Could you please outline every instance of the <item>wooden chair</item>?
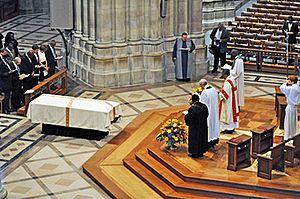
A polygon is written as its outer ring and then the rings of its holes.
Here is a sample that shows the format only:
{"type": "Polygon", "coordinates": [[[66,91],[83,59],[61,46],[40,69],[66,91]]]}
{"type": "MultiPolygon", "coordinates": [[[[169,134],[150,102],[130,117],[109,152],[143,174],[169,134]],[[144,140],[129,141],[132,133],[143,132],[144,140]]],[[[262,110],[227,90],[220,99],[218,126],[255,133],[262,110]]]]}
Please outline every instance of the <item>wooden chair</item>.
{"type": "Polygon", "coordinates": [[[257,34],[256,36],[256,40],[263,40],[267,41],[269,37],[268,35],[262,34],[257,34]]]}
{"type": "Polygon", "coordinates": [[[256,12],[252,15],[255,17],[260,18],[265,18],[267,14],[268,13],[264,13],[256,12]]]}
{"type": "Polygon", "coordinates": [[[266,26],[266,24],[260,23],[253,23],[253,28],[265,28],[266,26]]]}
{"type": "Polygon", "coordinates": [[[285,20],[278,19],[274,19],[273,22],[273,24],[278,24],[283,25],[284,21],[285,20]]]}
{"type": "Polygon", "coordinates": [[[275,19],[276,19],[278,15],[277,14],[273,14],[270,13],[266,14],[266,18],[275,19]]]}
{"type": "Polygon", "coordinates": [[[249,45],[248,39],[246,39],[236,38],[235,45],[235,46],[240,47],[248,47],[249,45]]]}
{"type": "Polygon", "coordinates": [[[285,161],[287,166],[294,167],[294,158],[296,157],[300,157],[300,134],[298,134],[285,143],[285,148],[286,152],[285,157],[285,161]]]}
{"type": "Polygon", "coordinates": [[[243,27],[248,27],[250,28],[254,25],[252,24],[254,23],[245,21],[241,21],[240,20],[239,25],[243,27]]]}
{"type": "Polygon", "coordinates": [[[280,42],[278,42],[276,47],[276,51],[284,51],[282,52],[286,51],[286,43],[280,42]]]}
{"type": "Polygon", "coordinates": [[[237,32],[248,32],[249,30],[249,28],[247,27],[242,27],[238,26],[236,29],[237,32]]]}
{"type": "Polygon", "coordinates": [[[267,152],[263,154],[259,154],[257,155],[258,161],[258,169],[257,176],[271,180],[272,178],[272,170],[274,169],[283,172],[285,171],[285,166],[284,151],[284,147],[285,143],[281,143],[273,147],[267,152]]]}
{"type": "Polygon", "coordinates": [[[252,12],[244,11],[246,12],[242,12],[241,16],[253,17],[251,16],[253,16],[253,12],[252,12]]]}
{"type": "Polygon", "coordinates": [[[262,30],[261,28],[250,28],[249,31],[249,33],[254,33],[259,34],[263,31],[262,30]]]}
{"type": "Polygon", "coordinates": [[[233,38],[231,37],[236,38],[240,38],[243,33],[235,32],[230,32],[230,37],[233,38]]]}
{"type": "Polygon", "coordinates": [[[255,17],[248,17],[247,20],[249,22],[253,22],[258,23],[259,21],[259,19],[255,17]]]}
{"type": "Polygon", "coordinates": [[[266,35],[270,35],[274,34],[275,31],[272,29],[263,29],[262,34],[266,35]]]}
{"type": "Polygon", "coordinates": [[[274,24],[266,24],[266,28],[269,29],[277,30],[278,28],[278,26],[274,24]]]}
{"type": "Polygon", "coordinates": [[[251,40],[253,39],[249,40],[249,47],[252,48],[258,49],[262,49],[262,42],[259,40],[251,40]]]}
{"type": "Polygon", "coordinates": [[[245,21],[246,22],[248,17],[240,16],[236,16],[235,19],[235,21],[240,21],[238,22],[242,21],[245,21]]]}
{"type": "Polygon", "coordinates": [[[273,20],[271,19],[266,18],[262,18],[258,20],[260,21],[258,22],[266,24],[271,24],[273,20]]]}
{"type": "Polygon", "coordinates": [[[284,42],[285,37],[283,36],[273,36],[273,34],[270,38],[270,41],[273,41],[284,42]]]}
{"type": "MultiPolygon", "coordinates": [[[[295,11],[291,10],[282,10],[282,14],[284,15],[288,15],[293,16],[295,15],[295,11]]],[[[298,9],[299,9],[299,8],[298,7],[298,9]]]]}
{"type": "Polygon", "coordinates": [[[247,8],[248,13],[249,12],[253,12],[257,13],[258,12],[258,8],[250,7],[251,8],[247,8]]]}
{"type": "Polygon", "coordinates": [[[247,39],[252,39],[256,38],[256,34],[250,33],[243,33],[242,32],[241,37],[247,39]]]}

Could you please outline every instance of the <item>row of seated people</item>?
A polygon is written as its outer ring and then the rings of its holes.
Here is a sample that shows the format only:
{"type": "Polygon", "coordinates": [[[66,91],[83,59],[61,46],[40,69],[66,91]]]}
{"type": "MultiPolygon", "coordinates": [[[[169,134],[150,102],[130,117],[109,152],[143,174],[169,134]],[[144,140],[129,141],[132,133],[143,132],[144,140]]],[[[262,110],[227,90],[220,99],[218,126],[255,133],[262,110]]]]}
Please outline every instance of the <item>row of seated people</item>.
{"type": "Polygon", "coordinates": [[[8,114],[17,110],[23,105],[24,101],[24,93],[45,79],[51,76],[55,73],[55,69],[57,65],[57,56],[55,50],[56,43],[53,39],[47,46],[42,44],[39,48],[35,43],[29,51],[23,54],[19,54],[13,44],[9,44],[2,49],[0,53],[0,83],[1,95],[4,95],[3,106],[3,112],[8,114]]]}

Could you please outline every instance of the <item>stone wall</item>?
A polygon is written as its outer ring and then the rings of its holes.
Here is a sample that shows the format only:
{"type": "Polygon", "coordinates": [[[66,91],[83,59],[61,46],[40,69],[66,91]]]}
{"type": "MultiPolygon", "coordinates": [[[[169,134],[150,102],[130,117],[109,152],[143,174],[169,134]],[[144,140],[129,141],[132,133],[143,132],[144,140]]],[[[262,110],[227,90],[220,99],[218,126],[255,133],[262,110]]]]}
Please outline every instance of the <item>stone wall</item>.
{"type": "Polygon", "coordinates": [[[50,0],[19,0],[19,12],[20,14],[37,13],[44,13],[49,14],[50,2],[50,0]]]}
{"type": "Polygon", "coordinates": [[[235,17],[235,13],[237,9],[238,9],[250,0],[203,0],[203,29],[206,30],[211,29],[214,27],[216,27],[219,22],[226,22],[230,21],[235,17]]]}
{"type": "Polygon", "coordinates": [[[167,17],[162,20],[159,13],[161,0],[75,0],[75,28],[72,43],[70,62],[70,70],[83,81],[92,85],[103,87],[108,87],[158,83],[166,81],[170,79],[174,79],[174,65],[171,59],[173,45],[177,36],[185,31],[189,33],[191,37],[195,41],[197,48],[195,52],[194,66],[192,79],[199,79],[201,75],[207,73],[207,65],[204,41],[204,35],[202,29],[202,0],[168,0],[168,8],[167,17]]]}

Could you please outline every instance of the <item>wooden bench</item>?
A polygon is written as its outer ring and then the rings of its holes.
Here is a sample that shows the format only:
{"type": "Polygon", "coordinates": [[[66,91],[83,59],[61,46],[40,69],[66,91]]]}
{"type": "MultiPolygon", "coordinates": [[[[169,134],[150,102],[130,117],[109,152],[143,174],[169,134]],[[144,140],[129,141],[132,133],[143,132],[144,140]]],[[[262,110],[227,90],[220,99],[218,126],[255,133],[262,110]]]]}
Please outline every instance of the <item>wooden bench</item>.
{"type": "Polygon", "coordinates": [[[235,171],[239,170],[237,169],[239,168],[248,166],[251,164],[250,157],[251,138],[252,137],[244,134],[243,134],[239,136],[231,139],[227,142],[228,144],[228,165],[227,169],[235,171]]]}
{"type": "Polygon", "coordinates": [[[287,141],[285,145],[286,154],[285,155],[285,162],[287,166],[294,167],[294,158],[296,157],[300,158],[300,134],[297,134],[297,135],[287,141]]]}
{"type": "Polygon", "coordinates": [[[263,154],[259,154],[257,155],[258,161],[258,167],[257,176],[271,180],[272,178],[272,170],[274,169],[283,172],[285,171],[285,164],[284,149],[285,143],[283,142],[273,147],[271,147],[269,151],[263,154]]]}
{"type": "Polygon", "coordinates": [[[63,69],[56,73],[52,76],[46,79],[31,89],[26,91],[24,95],[25,95],[25,99],[24,106],[18,109],[17,114],[25,116],[27,113],[28,107],[30,102],[34,99],[40,95],[44,93],[47,94],[57,94],[64,95],[67,91],[67,70],[63,69]],[[55,85],[55,89],[51,89],[51,88],[54,84],[55,85]]]}
{"type": "Polygon", "coordinates": [[[275,126],[266,124],[267,125],[262,125],[255,129],[251,130],[252,134],[252,140],[253,138],[252,145],[252,156],[253,158],[257,158],[257,154],[260,154],[265,152],[269,150],[273,145],[273,140],[274,130],[275,126]]]}

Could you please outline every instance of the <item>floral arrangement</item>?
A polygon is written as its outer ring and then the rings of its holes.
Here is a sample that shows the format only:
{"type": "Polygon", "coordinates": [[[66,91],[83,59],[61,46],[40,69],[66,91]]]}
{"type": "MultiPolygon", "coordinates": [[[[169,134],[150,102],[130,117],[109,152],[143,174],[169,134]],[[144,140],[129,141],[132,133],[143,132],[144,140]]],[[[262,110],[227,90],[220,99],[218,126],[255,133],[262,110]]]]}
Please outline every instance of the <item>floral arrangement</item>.
{"type": "Polygon", "coordinates": [[[203,90],[202,87],[197,87],[199,88],[194,89],[188,100],[188,102],[191,106],[192,105],[192,94],[193,95],[196,93],[198,93],[200,95],[203,90]]]}
{"type": "Polygon", "coordinates": [[[187,143],[187,127],[182,122],[177,119],[173,118],[174,119],[169,119],[165,122],[163,122],[159,133],[156,138],[157,141],[162,141],[164,140],[168,146],[168,148],[172,150],[176,148],[175,143],[187,143]]]}

